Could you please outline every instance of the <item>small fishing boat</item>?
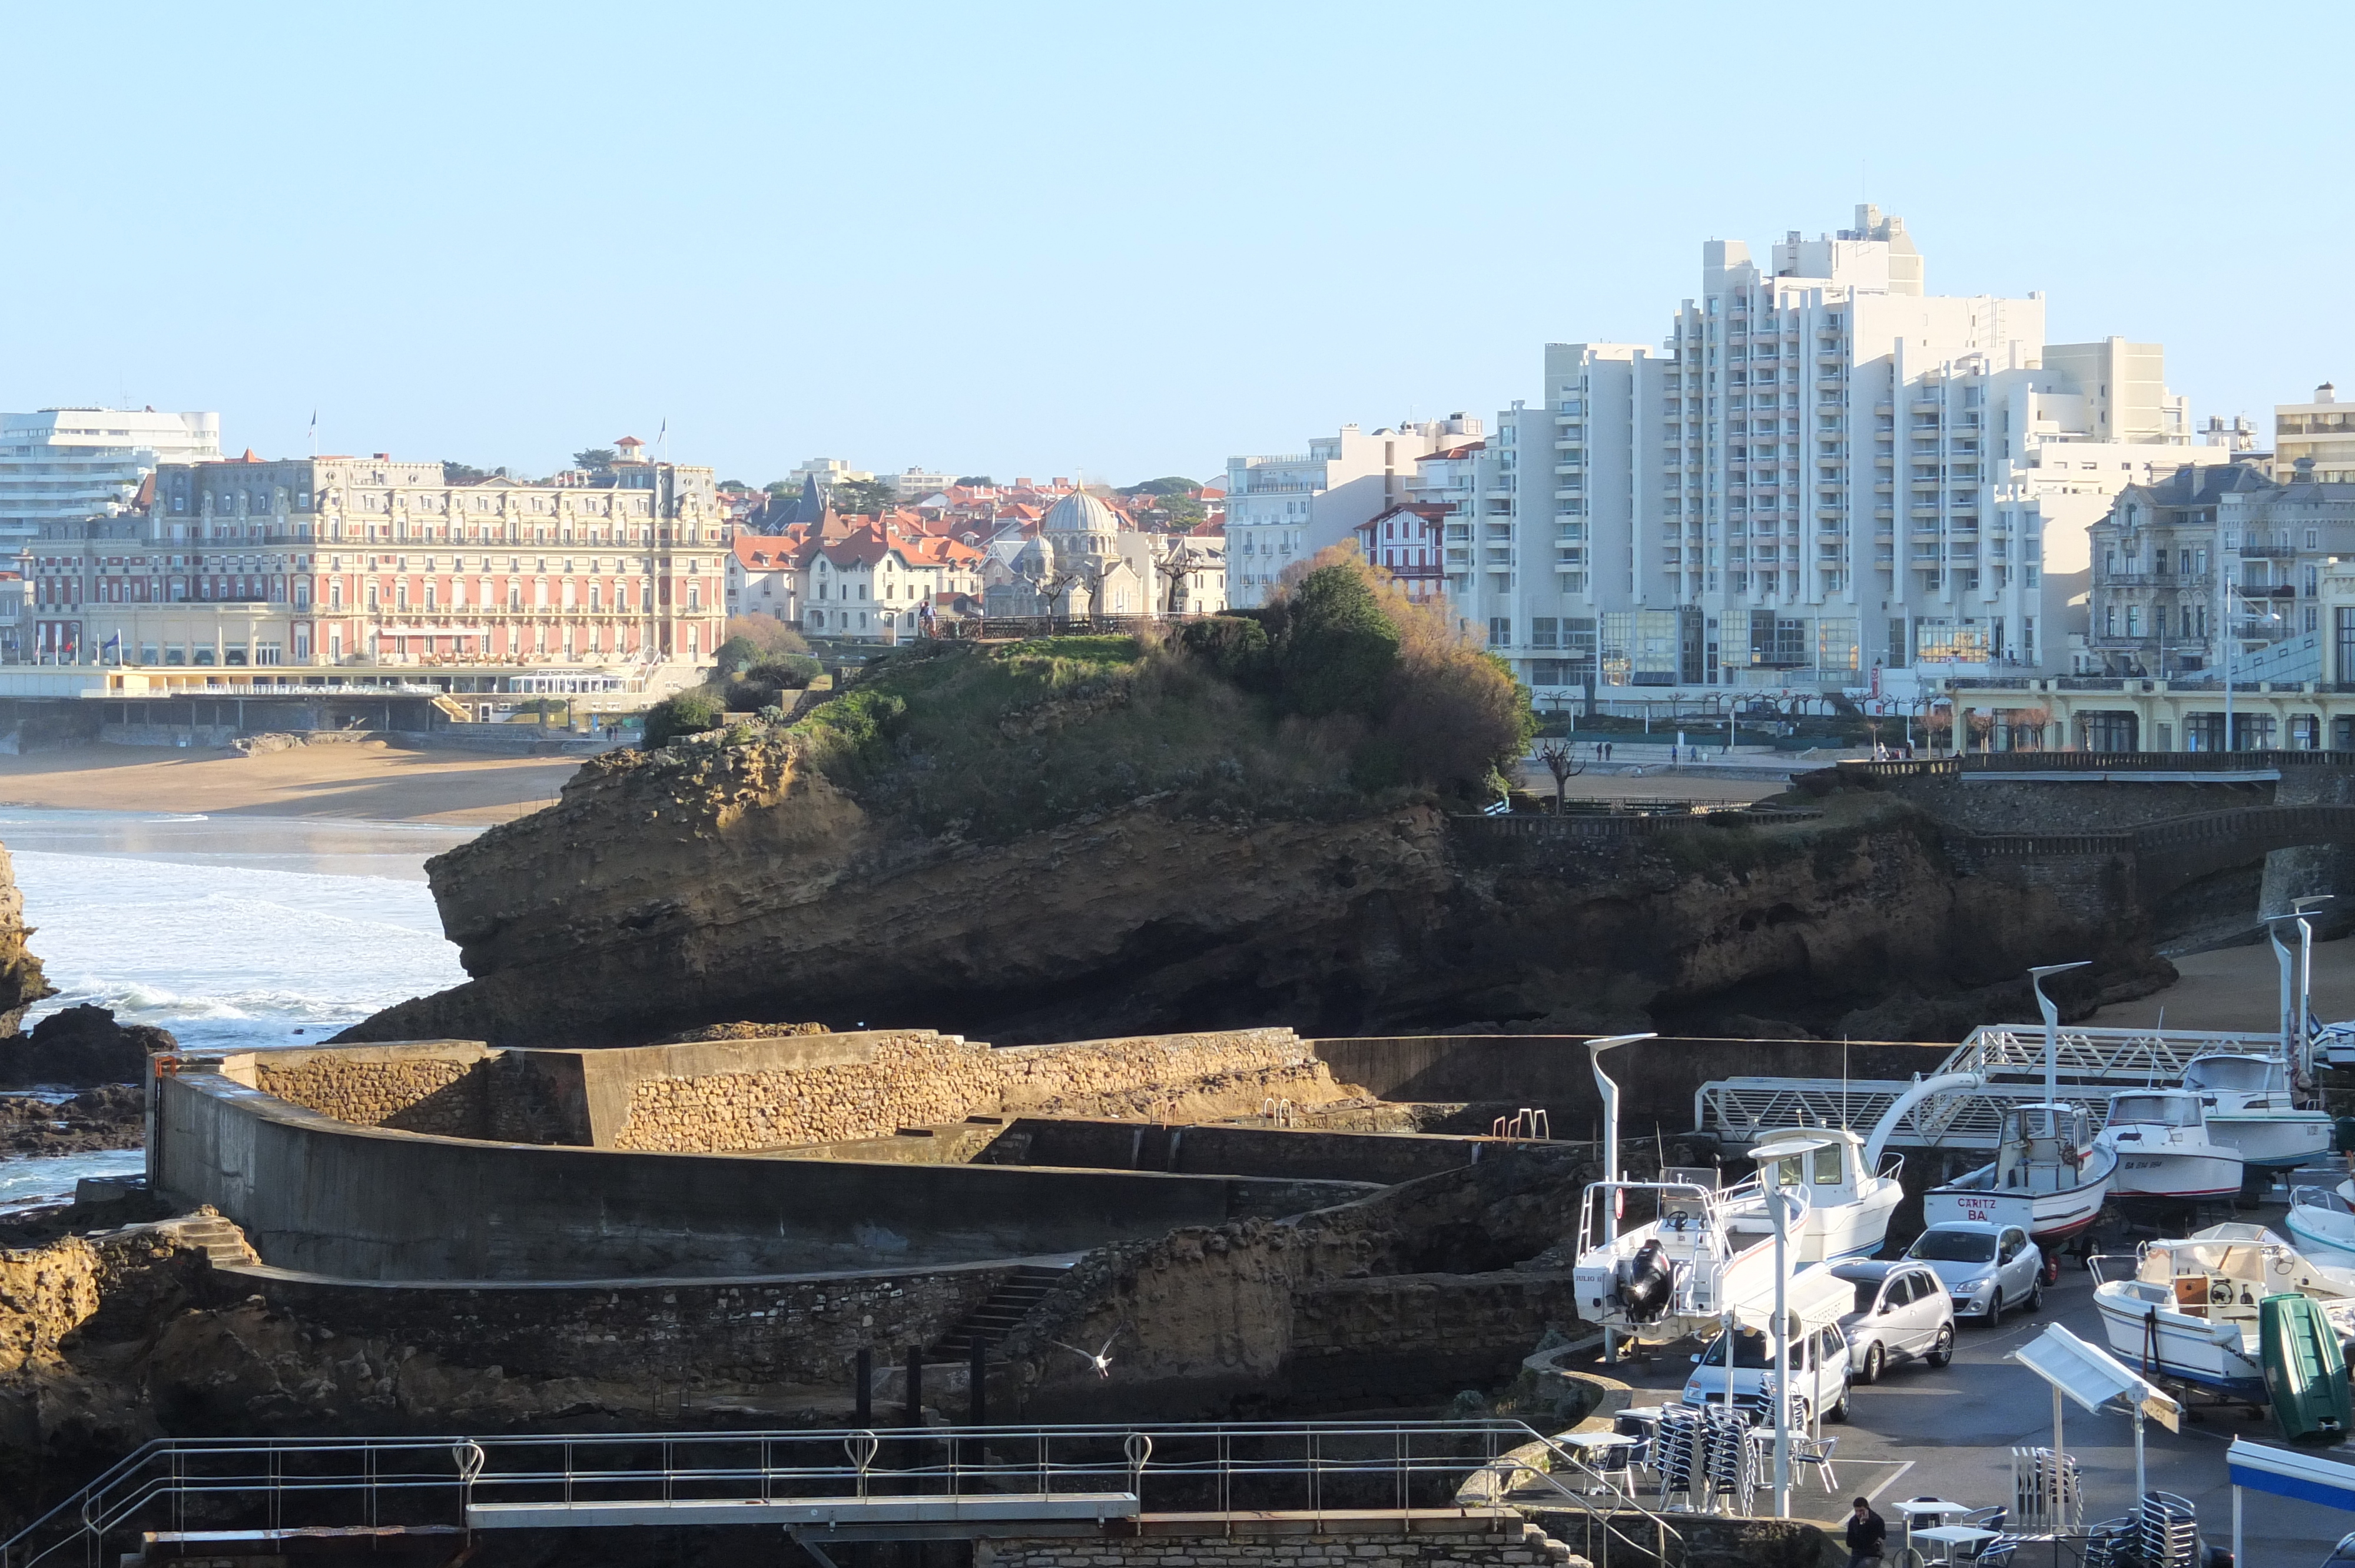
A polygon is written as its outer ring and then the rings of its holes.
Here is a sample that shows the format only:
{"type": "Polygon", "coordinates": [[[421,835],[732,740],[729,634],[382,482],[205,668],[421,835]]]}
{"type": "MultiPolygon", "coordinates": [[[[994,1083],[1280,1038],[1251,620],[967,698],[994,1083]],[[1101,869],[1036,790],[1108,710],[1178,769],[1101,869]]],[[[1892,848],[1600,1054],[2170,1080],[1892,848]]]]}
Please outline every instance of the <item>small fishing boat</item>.
{"type": "Polygon", "coordinates": [[[2217,1141],[2208,1132],[2200,1095],[2188,1090],[2159,1088],[2115,1093],[2110,1097],[2106,1124],[2095,1141],[2117,1158],[2110,1192],[2125,1206],[2147,1208],[2181,1207],[2204,1199],[2238,1193],[2244,1179],[2240,1151],[2217,1141]]]}
{"type": "Polygon", "coordinates": [[[2292,1243],[2311,1259],[2331,1266],[2355,1268],[2355,1180],[2347,1180],[2333,1187],[2322,1185],[2299,1185],[2292,1188],[2292,1202],[2284,1224],[2292,1243]]]}
{"type": "Polygon", "coordinates": [[[2094,1295],[2109,1345],[2118,1358],[2146,1372],[2261,1405],[2271,1403],[2261,1343],[2261,1304],[2266,1297],[2295,1293],[2310,1298],[2341,1348],[2355,1332],[2355,1273],[2314,1263],[2269,1230],[2242,1223],[2208,1227],[2187,1239],[2147,1242],[2139,1248],[2131,1277],[2100,1279],[2094,1295]]]}
{"type": "Polygon", "coordinates": [[[2004,1108],[1998,1160],[1924,1194],[1924,1225],[1958,1221],[1977,1221],[2024,1228],[2048,1257],[2048,1279],[2057,1265],[2057,1245],[2085,1232],[2101,1212],[2117,1163],[2116,1150],[2099,1141],[2092,1130],[2090,1112],[2082,1106],[2043,1102],[2004,1108]]]}
{"type": "Polygon", "coordinates": [[[2184,1066],[2182,1087],[2200,1097],[2207,1128],[2215,1142],[2235,1148],[2246,1168],[2293,1169],[2328,1154],[2333,1140],[2333,1120],[2322,1111],[2298,1109],[2295,1104],[2286,1066],[2278,1056],[2235,1053],[2214,1053],[2197,1056],[2184,1066]]]}

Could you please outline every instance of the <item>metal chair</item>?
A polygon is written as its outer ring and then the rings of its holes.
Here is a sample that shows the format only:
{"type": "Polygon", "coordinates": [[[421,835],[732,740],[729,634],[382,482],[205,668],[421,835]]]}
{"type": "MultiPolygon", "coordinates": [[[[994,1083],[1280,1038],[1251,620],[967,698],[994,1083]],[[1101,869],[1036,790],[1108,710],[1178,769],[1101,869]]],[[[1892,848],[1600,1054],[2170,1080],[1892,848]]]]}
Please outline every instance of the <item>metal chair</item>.
{"type": "Polygon", "coordinates": [[[1828,1495],[1837,1489],[1838,1484],[1833,1464],[1834,1451],[1839,1439],[1836,1436],[1828,1438],[1806,1438],[1794,1436],[1792,1458],[1795,1464],[1816,1467],[1819,1480],[1828,1495]]]}
{"type": "Polygon", "coordinates": [[[2016,1535],[2000,1534],[1985,1545],[1976,1556],[1968,1560],[1977,1568],[2011,1568],[2018,1549],[2023,1542],[2023,1538],[2016,1535]]]}

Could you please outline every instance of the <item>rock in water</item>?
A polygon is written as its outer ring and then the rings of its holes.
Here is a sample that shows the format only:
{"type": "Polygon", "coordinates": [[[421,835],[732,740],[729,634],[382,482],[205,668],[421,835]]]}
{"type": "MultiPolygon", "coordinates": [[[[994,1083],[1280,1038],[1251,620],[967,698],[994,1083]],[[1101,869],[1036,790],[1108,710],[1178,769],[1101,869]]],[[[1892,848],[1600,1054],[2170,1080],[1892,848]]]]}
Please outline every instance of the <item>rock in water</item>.
{"type": "Polygon", "coordinates": [[[0,1042],[0,1086],[40,1085],[72,1087],[144,1083],[149,1054],[176,1050],[178,1043],[168,1032],[147,1025],[118,1023],[112,1011],[91,1003],[66,1008],[40,1021],[30,1033],[0,1042]]]}

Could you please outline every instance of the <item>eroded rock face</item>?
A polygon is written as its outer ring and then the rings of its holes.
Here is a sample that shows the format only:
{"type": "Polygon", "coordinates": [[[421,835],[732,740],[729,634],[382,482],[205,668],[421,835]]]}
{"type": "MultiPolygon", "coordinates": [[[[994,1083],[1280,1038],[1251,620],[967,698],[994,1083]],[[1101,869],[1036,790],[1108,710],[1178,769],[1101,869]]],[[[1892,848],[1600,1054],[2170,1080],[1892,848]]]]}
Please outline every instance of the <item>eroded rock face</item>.
{"type": "Polygon", "coordinates": [[[16,1033],[28,1007],[56,991],[48,984],[39,961],[27,948],[27,940],[33,933],[23,922],[23,898],[13,879],[13,862],[4,846],[0,846],[0,1037],[16,1033]]]}
{"type": "Polygon", "coordinates": [[[799,762],[789,739],[602,758],[585,767],[559,806],[491,832],[428,866],[443,919],[473,980],[378,1013],[342,1039],[470,1037],[503,1044],[635,1043],[722,1021],[824,1018],[837,1027],[931,1026],[1001,1044],[1279,1022],[1313,1034],[1433,1032],[1472,1022],[1562,1032],[1654,1026],[1711,1033],[1743,1017],[1827,1033],[1859,1020],[1959,1036],[2033,964],[2092,957],[2094,991],[2133,995],[2172,976],[2150,953],[2130,875],[2046,887],[2029,875],[1963,874],[1944,853],[1941,825],[1916,806],[1883,796],[1837,797],[1817,821],[1612,839],[1469,832],[1420,805],[1343,821],[1206,820],[1171,815],[1152,800],[995,845],[920,836],[875,813],[799,762]]]}

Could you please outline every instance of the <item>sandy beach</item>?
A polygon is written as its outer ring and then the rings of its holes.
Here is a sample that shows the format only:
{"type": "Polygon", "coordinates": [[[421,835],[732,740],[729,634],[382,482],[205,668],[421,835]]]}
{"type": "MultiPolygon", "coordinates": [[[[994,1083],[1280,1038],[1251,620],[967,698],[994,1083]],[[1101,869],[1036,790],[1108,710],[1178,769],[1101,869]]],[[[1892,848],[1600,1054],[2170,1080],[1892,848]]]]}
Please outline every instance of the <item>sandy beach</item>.
{"type": "MultiPolygon", "coordinates": [[[[2279,969],[2270,942],[2197,953],[2172,960],[2182,978],[2170,987],[2137,1001],[2104,1007],[2089,1022],[2105,1026],[2154,1025],[2163,1021],[2167,1027],[2205,1031],[2241,1029],[2269,1030],[2276,1017],[2279,969]]],[[[2325,1023],[2355,1018],[2355,943],[2345,939],[2317,944],[2313,951],[2312,1011],[2325,1023]]]]}
{"type": "Polygon", "coordinates": [[[105,746],[0,758],[0,804],[81,810],[362,819],[480,826],[512,820],[552,802],[578,766],[578,758],[480,758],[458,752],[421,751],[368,743],[298,748],[248,758],[223,749],[193,752],[105,746]]]}

